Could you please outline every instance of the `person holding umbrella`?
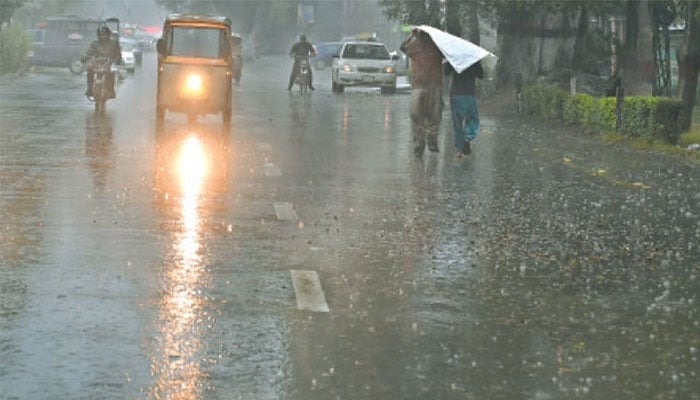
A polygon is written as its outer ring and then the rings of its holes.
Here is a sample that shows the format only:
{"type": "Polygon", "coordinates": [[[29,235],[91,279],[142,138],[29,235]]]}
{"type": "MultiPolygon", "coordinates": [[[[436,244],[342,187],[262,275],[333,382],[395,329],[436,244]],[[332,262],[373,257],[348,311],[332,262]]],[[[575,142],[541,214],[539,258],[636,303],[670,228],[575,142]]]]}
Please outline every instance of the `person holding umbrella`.
{"type": "Polygon", "coordinates": [[[411,86],[412,86],[409,113],[411,120],[414,145],[414,155],[422,156],[427,141],[430,152],[438,152],[438,134],[441,123],[443,107],[442,90],[442,62],[443,56],[431,37],[424,31],[414,28],[410,36],[400,45],[400,49],[411,59],[411,69],[412,73],[411,86]]]}
{"type": "Polygon", "coordinates": [[[445,63],[444,71],[445,75],[451,76],[450,100],[451,110],[454,132],[455,146],[457,149],[456,157],[459,158],[465,155],[471,154],[471,143],[477,136],[479,129],[479,117],[475,95],[476,87],[475,78],[483,79],[484,73],[480,60],[460,73],[457,73],[451,64],[445,63]]]}
{"type": "MultiPolygon", "coordinates": [[[[425,117],[431,115],[432,106],[442,111],[441,82],[438,94],[439,102],[426,101],[426,92],[432,93],[432,87],[440,82],[443,73],[442,58],[445,62],[444,73],[453,76],[452,86],[450,95],[456,146],[458,157],[471,153],[471,141],[476,137],[479,127],[479,120],[475,97],[475,78],[483,78],[484,74],[480,60],[493,54],[487,50],[464,39],[428,25],[421,25],[413,28],[411,36],[400,47],[410,57],[414,65],[414,75],[410,113],[412,121],[416,122],[415,117],[425,117]],[[428,76],[427,82],[419,81],[417,86],[415,80],[416,67],[420,66],[419,61],[423,61],[423,67],[420,78],[424,79],[428,76]],[[439,70],[440,77],[435,77],[435,67],[439,70]]],[[[434,151],[437,151],[437,130],[428,133],[428,143],[434,142],[434,151]]],[[[422,154],[423,149],[418,141],[415,148],[416,154],[422,154]]],[[[440,120],[436,118],[437,125],[439,129],[440,120]]]]}

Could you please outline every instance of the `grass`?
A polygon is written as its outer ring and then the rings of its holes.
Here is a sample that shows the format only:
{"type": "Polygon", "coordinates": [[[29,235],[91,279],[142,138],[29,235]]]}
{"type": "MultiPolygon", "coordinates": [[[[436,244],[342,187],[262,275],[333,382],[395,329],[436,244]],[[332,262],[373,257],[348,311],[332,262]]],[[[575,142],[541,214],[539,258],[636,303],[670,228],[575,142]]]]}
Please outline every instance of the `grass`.
{"type": "MultiPolygon", "coordinates": [[[[692,127],[690,131],[682,134],[677,145],[674,145],[648,138],[633,138],[613,133],[602,133],[598,136],[605,142],[612,143],[619,143],[635,149],[647,151],[655,151],[663,153],[679,155],[691,160],[700,161],[700,151],[690,151],[686,150],[689,144],[700,143],[700,105],[694,108],[692,127]]],[[[512,93],[500,93],[482,97],[479,101],[479,108],[484,114],[497,115],[515,115],[517,105],[514,101],[515,95],[512,93]]]]}
{"type": "Polygon", "coordinates": [[[692,131],[682,135],[677,146],[649,138],[634,138],[614,133],[604,133],[600,135],[601,139],[605,142],[610,143],[621,143],[635,149],[647,151],[655,151],[669,154],[673,154],[683,156],[689,159],[700,161],[700,152],[696,151],[689,151],[685,148],[692,143],[700,143],[700,129],[696,131],[692,131]]]}

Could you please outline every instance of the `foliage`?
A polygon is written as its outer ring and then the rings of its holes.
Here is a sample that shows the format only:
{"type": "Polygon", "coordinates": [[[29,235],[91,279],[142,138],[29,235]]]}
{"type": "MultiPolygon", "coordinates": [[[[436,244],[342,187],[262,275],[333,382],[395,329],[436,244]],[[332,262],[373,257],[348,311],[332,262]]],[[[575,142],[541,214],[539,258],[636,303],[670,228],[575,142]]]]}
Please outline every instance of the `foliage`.
{"type": "Polygon", "coordinates": [[[23,5],[27,0],[2,0],[0,3],[0,29],[4,24],[9,24],[13,15],[15,11],[23,5]]]}
{"type": "Polygon", "coordinates": [[[700,130],[694,130],[681,134],[681,135],[678,142],[680,146],[687,146],[691,144],[698,143],[700,143],[700,130]]]}
{"type": "MultiPolygon", "coordinates": [[[[530,114],[551,119],[559,120],[572,124],[577,124],[588,130],[599,132],[615,132],[617,127],[616,97],[597,97],[586,94],[571,95],[565,90],[555,85],[528,85],[523,91],[523,96],[526,109],[530,114]]],[[[622,127],[620,133],[630,137],[643,137],[649,139],[659,139],[669,143],[674,143],[678,140],[681,129],[679,116],[682,111],[682,105],[679,99],[663,97],[641,96],[628,96],[624,100],[622,111],[622,127]]]]}
{"type": "Polygon", "coordinates": [[[616,44],[616,38],[609,32],[599,29],[588,29],[583,36],[580,43],[582,56],[576,60],[577,69],[583,72],[598,75],[606,75],[601,71],[607,69],[609,72],[609,64],[603,61],[609,61],[611,57],[613,48],[616,44]]]}
{"type": "Polygon", "coordinates": [[[28,37],[20,27],[16,26],[11,26],[0,31],[0,74],[12,73],[20,70],[25,65],[26,59],[30,46],[30,42],[28,37]]]}
{"type": "Polygon", "coordinates": [[[566,91],[555,85],[549,84],[543,84],[541,85],[534,85],[526,86],[523,90],[523,96],[526,100],[526,107],[533,113],[540,116],[548,118],[561,118],[564,112],[564,105],[569,95],[566,91]],[[538,99],[535,102],[527,101],[527,99],[538,99]]]}
{"type": "Polygon", "coordinates": [[[85,0],[27,0],[22,7],[16,10],[13,19],[13,23],[20,23],[26,28],[33,28],[37,22],[43,21],[48,17],[66,14],[69,9],[75,10],[80,9],[83,5],[85,0]]]}
{"type": "Polygon", "coordinates": [[[578,94],[571,96],[567,94],[568,98],[564,100],[564,111],[560,118],[569,124],[577,124],[587,129],[597,131],[613,131],[616,129],[615,98],[601,98],[586,94],[578,94]]]}
{"type": "Polygon", "coordinates": [[[677,143],[679,139],[681,130],[683,130],[681,116],[684,111],[683,106],[679,99],[666,97],[652,97],[655,103],[653,109],[652,120],[654,123],[653,130],[653,136],[664,140],[670,143],[677,143]]]}
{"type": "Polygon", "coordinates": [[[405,24],[418,25],[425,24],[438,27],[440,26],[440,0],[379,0],[378,3],[383,10],[384,14],[387,18],[397,20],[405,24]]]}

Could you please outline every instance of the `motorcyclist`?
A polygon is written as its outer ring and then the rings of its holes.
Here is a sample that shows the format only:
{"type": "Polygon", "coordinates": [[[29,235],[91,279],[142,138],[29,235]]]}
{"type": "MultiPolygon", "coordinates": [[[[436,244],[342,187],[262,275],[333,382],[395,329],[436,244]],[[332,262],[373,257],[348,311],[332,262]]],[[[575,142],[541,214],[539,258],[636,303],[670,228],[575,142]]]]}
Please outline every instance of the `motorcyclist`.
{"type": "MultiPolygon", "coordinates": [[[[118,40],[111,40],[112,33],[109,27],[103,25],[98,28],[97,33],[97,39],[91,43],[82,61],[86,62],[95,56],[108,58],[111,62],[119,65],[123,64],[121,53],[121,49],[118,40]]],[[[93,97],[92,89],[94,78],[94,67],[93,63],[88,63],[87,68],[87,85],[86,96],[93,97]]],[[[106,77],[106,83],[109,90],[109,98],[115,98],[114,83],[114,74],[110,71],[106,77]]]]}
{"type": "MultiPolygon", "coordinates": [[[[287,91],[290,91],[299,72],[299,65],[301,60],[305,60],[308,62],[309,57],[315,54],[315,51],[311,43],[307,42],[306,36],[302,34],[299,38],[299,41],[293,45],[290,51],[290,56],[294,57],[294,62],[291,74],[290,75],[287,91]]],[[[309,67],[309,90],[315,90],[312,83],[313,79],[311,70],[309,67]]]]}

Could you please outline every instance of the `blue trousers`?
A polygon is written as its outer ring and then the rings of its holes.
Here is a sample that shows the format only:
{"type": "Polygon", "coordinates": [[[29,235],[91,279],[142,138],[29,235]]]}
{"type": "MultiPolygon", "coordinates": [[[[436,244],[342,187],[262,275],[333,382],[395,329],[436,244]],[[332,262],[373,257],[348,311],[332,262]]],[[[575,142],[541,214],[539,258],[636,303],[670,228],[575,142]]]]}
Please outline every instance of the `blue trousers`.
{"type": "Polygon", "coordinates": [[[479,131],[479,118],[476,100],[475,96],[461,95],[451,97],[451,112],[454,130],[455,148],[462,149],[464,140],[472,141],[477,135],[479,131]]]}

